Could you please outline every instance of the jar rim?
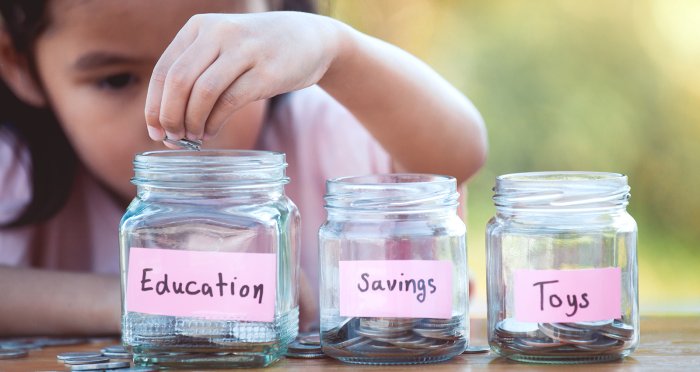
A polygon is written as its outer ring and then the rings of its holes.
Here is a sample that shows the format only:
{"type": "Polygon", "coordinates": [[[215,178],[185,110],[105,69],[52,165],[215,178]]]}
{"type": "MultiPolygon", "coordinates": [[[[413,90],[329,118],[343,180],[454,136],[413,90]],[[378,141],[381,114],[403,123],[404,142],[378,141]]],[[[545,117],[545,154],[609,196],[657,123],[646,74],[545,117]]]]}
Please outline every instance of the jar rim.
{"type": "Polygon", "coordinates": [[[157,184],[161,188],[204,188],[215,189],[222,188],[226,189],[235,188],[259,188],[268,185],[272,186],[285,184],[290,181],[285,175],[286,162],[284,153],[258,150],[168,150],[150,151],[137,154],[133,162],[135,174],[131,182],[137,186],[157,184]]]}
{"type": "Polygon", "coordinates": [[[277,165],[284,162],[285,158],[285,154],[280,152],[256,150],[216,149],[203,149],[201,150],[160,150],[143,152],[136,155],[134,162],[144,161],[157,162],[164,165],[171,163],[174,165],[191,161],[196,160],[198,164],[207,163],[217,163],[223,165],[228,165],[245,166],[247,161],[252,165],[265,165],[263,164],[277,165]]]}
{"type": "Polygon", "coordinates": [[[377,186],[398,185],[405,184],[409,185],[414,184],[427,184],[446,183],[444,184],[456,183],[456,179],[451,176],[420,173],[385,173],[381,174],[377,174],[353,176],[347,176],[330,179],[326,182],[330,183],[361,186],[377,186]]]}
{"type": "Polygon", "coordinates": [[[526,172],[501,175],[496,178],[496,185],[493,189],[495,193],[493,198],[495,206],[502,211],[523,210],[549,212],[591,212],[625,208],[630,197],[630,189],[626,175],[619,173],[579,171],[547,171],[545,172],[526,172]]]}
{"type": "Polygon", "coordinates": [[[450,176],[418,173],[386,173],[380,174],[340,177],[327,181],[327,192],[325,197],[327,211],[335,211],[339,210],[390,213],[422,212],[457,206],[459,193],[457,192],[456,179],[450,176]]]}
{"type": "Polygon", "coordinates": [[[521,172],[501,175],[497,177],[497,181],[535,182],[565,182],[569,183],[599,181],[622,181],[627,182],[627,176],[621,173],[588,171],[543,171],[539,172],[521,172]]]}

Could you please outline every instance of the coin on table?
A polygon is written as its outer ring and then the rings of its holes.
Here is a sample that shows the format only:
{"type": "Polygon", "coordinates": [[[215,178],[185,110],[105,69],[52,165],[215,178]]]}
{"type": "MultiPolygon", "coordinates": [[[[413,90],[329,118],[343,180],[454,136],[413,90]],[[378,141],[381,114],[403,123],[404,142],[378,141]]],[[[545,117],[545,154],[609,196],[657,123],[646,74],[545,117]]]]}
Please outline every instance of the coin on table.
{"type": "Polygon", "coordinates": [[[42,345],[30,339],[22,340],[6,341],[0,343],[0,349],[7,350],[34,350],[41,349],[42,345]]]}
{"type": "Polygon", "coordinates": [[[74,358],[81,358],[100,357],[102,356],[100,352],[63,352],[65,353],[60,353],[57,355],[57,359],[60,360],[64,360],[74,358]]]}
{"type": "Polygon", "coordinates": [[[486,346],[475,346],[469,345],[462,354],[478,354],[487,353],[490,351],[490,347],[486,346]]]}
{"type": "Polygon", "coordinates": [[[301,344],[306,345],[319,346],[320,344],[320,336],[318,333],[299,335],[298,340],[301,344]]]}
{"type": "Polygon", "coordinates": [[[101,350],[103,354],[104,353],[107,352],[120,353],[124,353],[128,352],[126,348],[124,346],[120,345],[112,345],[105,347],[101,350]]]}
{"type": "Polygon", "coordinates": [[[303,344],[298,341],[293,341],[288,347],[287,351],[286,356],[292,358],[299,358],[310,359],[323,358],[326,356],[322,351],[321,347],[317,345],[307,345],[303,344]]]}
{"type": "Polygon", "coordinates": [[[120,359],[129,359],[134,355],[129,352],[126,348],[120,345],[114,345],[106,347],[101,350],[101,355],[111,358],[120,359]]]}
{"type": "Polygon", "coordinates": [[[84,371],[94,370],[117,369],[130,367],[130,362],[108,362],[106,363],[99,363],[91,364],[75,365],[71,366],[71,371],[84,371]]]}
{"type": "Polygon", "coordinates": [[[28,351],[26,350],[0,350],[0,360],[3,359],[16,359],[23,358],[28,356],[28,351]]]}
{"type": "Polygon", "coordinates": [[[110,361],[110,358],[102,356],[97,357],[88,357],[68,358],[62,361],[67,365],[93,364],[100,363],[105,363],[110,361]]]}

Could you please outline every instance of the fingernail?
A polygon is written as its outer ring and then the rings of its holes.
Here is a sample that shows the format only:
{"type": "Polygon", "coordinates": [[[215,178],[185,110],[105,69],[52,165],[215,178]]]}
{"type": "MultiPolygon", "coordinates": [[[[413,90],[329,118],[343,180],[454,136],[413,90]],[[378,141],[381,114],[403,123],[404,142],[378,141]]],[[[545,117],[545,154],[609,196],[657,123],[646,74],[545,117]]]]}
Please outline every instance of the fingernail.
{"type": "Polygon", "coordinates": [[[201,138],[190,132],[188,132],[187,131],[186,138],[192,141],[197,141],[201,139],[201,138]]]}
{"type": "Polygon", "coordinates": [[[171,133],[167,131],[165,131],[165,134],[168,139],[177,140],[182,139],[182,136],[171,133]]]}
{"type": "Polygon", "coordinates": [[[161,141],[163,140],[165,135],[163,130],[162,129],[153,127],[149,125],[147,125],[147,130],[150,138],[155,141],[161,141]]]}

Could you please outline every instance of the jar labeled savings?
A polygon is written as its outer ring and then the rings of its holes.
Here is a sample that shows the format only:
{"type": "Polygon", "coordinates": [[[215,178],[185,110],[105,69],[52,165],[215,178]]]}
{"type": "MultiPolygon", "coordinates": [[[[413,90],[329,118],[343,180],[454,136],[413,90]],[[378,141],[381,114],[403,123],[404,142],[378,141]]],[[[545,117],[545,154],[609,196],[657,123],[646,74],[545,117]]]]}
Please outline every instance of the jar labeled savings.
{"type": "Polygon", "coordinates": [[[382,175],[340,178],[328,181],[326,198],[327,220],[320,230],[320,300],[322,349],[326,355],[348,363],[371,364],[412,364],[444,361],[463,352],[468,342],[468,280],[464,224],[457,213],[458,197],[455,178],[441,176],[413,174],[388,174],[382,175]]]}
{"type": "Polygon", "coordinates": [[[583,363],[615,360],[630,354],[639,344],[639,329],[637,271],[637,225],[626,209],[630,194],[626,176],[614,173],[580,172],[540,172],[503,175],[497,178],[494,198],[497,214],[487,225],[487,266],[488,336],[491,347],[498,354],[517,361],[540,363],[583,363]]]}
{"type": "Polygon", "coordinates": [[[267,152],[202,150],[149,152],[137,155],[134,162],[135,176],[132,181],[137,187],[137,195],[128,208],[120,224],[122,301],[122,341],[133,352],[135,364],[162,367],[189,368],[231,367],[259,367],[268,365],[283,356],[298,332],[297,276],[299,268],[299,214],[294,204],[285,196],[284,187],[286,183],[284,154],[267,152]]]}

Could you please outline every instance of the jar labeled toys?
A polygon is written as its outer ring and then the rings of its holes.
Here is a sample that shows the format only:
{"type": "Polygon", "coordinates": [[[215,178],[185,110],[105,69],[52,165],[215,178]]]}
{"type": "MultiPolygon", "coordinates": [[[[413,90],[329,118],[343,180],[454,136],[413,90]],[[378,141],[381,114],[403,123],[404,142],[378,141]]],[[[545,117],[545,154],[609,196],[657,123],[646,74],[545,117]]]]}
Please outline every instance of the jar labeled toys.
{"type": "Polygon", "coordinates": [[[575,172],[540,172],[503,175],[497,178],[494,197],[497,213],[488,224],[486,233],[487,251],[488,338],[492,349],[500,355],[517,361],[541,363],[581,363],[614,360],[630,354],[639,344],[639,329],[637,271],[637,229],[635,220],[625,211],[630,194],[626,176],[613,173],[575,172]]]}

